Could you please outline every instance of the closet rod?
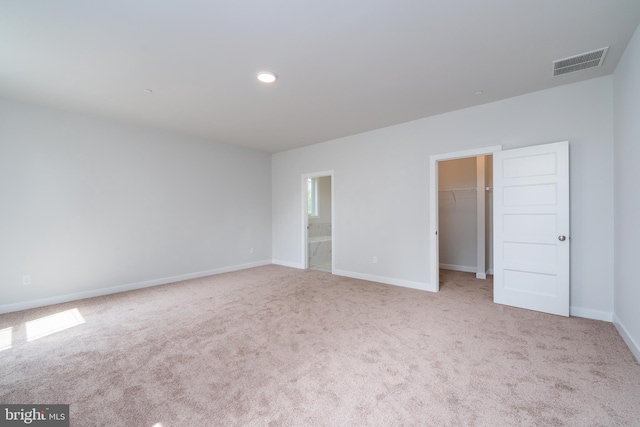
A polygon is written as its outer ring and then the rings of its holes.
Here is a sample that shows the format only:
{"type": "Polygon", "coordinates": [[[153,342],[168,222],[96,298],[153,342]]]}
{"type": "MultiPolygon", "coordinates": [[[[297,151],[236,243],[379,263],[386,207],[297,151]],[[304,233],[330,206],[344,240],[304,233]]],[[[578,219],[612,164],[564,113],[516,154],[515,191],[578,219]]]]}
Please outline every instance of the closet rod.
{"type": "Polygon", "coordinates": [[[439,192],[445,192],[462,191],[475,191],[478,189],[474,188],[459,188],[457,189],[447,189],[439,190],[439,192]]]}
{"type": "Polygon", "coordinates": [[[454,201],[454,203],[457,203],[457,199],[455,193],[457,191],[475,191],[478,189],[474,188],[460,188],[458,189],[449,189],[439,190],[439,192],[450,192],[453,197],[454,201]]]}

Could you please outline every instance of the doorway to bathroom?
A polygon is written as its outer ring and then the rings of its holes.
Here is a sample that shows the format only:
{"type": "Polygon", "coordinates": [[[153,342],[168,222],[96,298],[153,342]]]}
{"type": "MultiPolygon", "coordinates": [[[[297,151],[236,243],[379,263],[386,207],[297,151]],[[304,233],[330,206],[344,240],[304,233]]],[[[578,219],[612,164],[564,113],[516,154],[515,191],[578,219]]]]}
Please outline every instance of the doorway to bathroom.
{"type": "Polygon", "coordinates": [[[333,189],[334,181],[332,171],[302,175],[303,198],[304,204],[303,208],[304,226],[303,234],[304,238],[303,248],[305,264],[305,268],[332,273],[334,264],[333,224],[334,220],[333,209],[333,189]]]}

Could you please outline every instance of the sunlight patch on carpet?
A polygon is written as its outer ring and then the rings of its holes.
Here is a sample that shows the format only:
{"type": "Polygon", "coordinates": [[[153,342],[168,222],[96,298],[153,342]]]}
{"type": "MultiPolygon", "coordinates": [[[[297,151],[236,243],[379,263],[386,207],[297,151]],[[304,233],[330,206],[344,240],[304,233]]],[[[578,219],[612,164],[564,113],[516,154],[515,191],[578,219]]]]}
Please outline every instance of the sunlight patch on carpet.
{"type": "Polygon", "coordinates": [[[76,307],[75,309],[68,310],[52,315],[43,317],[32,321],[26,322],[27,341],[31,341],[77,326],[86,322],[76,307]]]}
{"type": "Polygon", "coordinates": [[[8,349],[12,347],[12,327],[7,327],[9,328],[1,329],[0,332],[0,351],[2,351],[8,349]]]}

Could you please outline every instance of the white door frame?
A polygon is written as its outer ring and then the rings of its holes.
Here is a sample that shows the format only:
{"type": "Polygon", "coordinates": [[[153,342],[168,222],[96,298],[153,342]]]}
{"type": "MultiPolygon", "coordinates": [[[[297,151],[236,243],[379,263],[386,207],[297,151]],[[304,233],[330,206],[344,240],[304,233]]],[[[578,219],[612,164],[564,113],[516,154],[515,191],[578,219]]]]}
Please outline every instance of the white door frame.
{"type": "Polygon", "coordinates": [[[438,162],[448,160],[452,160],[471,157],[476,157],[486,155],[492,155],[494,152],[503,150],[501,145],[487,147],[467,150],[440,154],[430,155],[430,283],[431,281],[430,289],[435,292],[439,292],[439,243],[438,226],[439,222],[438,217],[438,162]]]}
{"type": "Polygon", "coordinates": [[[308,260],[308,205],[307,207],[308,196],[307,179],[330,176],[331,178],[331,230],[332,238],[331,243],[332,273],[335,269],[335,194],[335,183],[334,170],[329,170],[320,172],[301,174],[302,201],[302,256],[304,269],[309,269],[308,260]]]}

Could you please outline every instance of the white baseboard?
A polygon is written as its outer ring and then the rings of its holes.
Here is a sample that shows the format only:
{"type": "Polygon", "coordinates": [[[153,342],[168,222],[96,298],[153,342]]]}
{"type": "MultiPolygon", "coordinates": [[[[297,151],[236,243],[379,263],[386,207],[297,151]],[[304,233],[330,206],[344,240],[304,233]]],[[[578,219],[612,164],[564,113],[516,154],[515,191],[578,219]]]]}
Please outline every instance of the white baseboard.
{"type": "Polygon", "coordinates": [[[122,292],[166,284],[197,278],[256,267],[271,264],[271,260],[265,260],[204,271],[192,273],[128,284],[111,287],[73,293],[33,300],[9,304],[0,305],[0,314],[24,310],[89,298],[122,292]]]}
{"type": "Polygon", "coordinates": [[[632,336],[629,333],[625,326],[621,323],[619,318],[614,313],[613,318],[613,323],[616,328],[627,345],[638,362],[640,364],[640,344],[634,340],[632,336]]]}
{"type": "Polygon", "coordinates": [[[300,269],[305,269],[305,267],[303,264],[290,262],[289,261],[275,260],[275,259],[270,262],[273,264],[280,265],[282,266],[300,269]]]}
{"type": "Polygon", "coordinates": [[[612,312],[608,312],[596,310],[588,309],[577,307],[570,307],[570,315],[573,316],[611,322],[613,314],[612,312]]]}
{"type": "Polygon", "coordinates": [[[477,269],[473,266],[461,266],[459,265],[445,264],[442,263],[438,266],[442,269],[457,271],[473,273],[476,273],[477,269]]]}
{"type": "Polygon", "coordinates": [[[487,277],[486,273],[476,273],[476,277],[477,279],[481,279],[485,280],[487,277]]]}
{"type": "Polygon", "coordinates": [[[416,289],[433,292],[436,292],[436,288],[428,283],[417,282],[400,279],[386,277],[367,274],[334,269],[332,274],[336,275],[359,279],[375,282],[392,285],[416,289]]]}

